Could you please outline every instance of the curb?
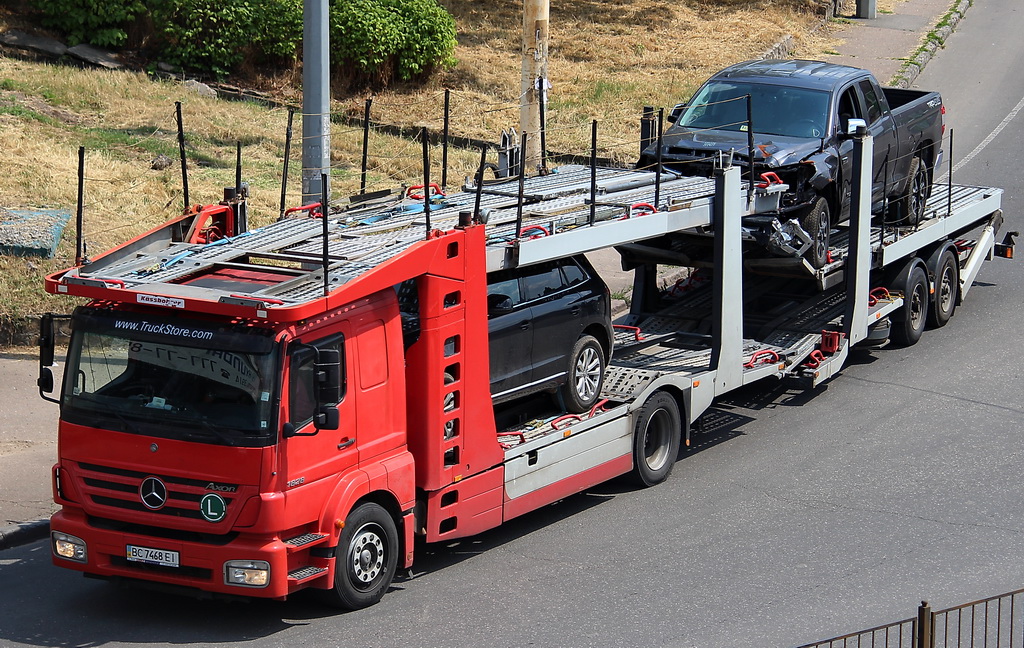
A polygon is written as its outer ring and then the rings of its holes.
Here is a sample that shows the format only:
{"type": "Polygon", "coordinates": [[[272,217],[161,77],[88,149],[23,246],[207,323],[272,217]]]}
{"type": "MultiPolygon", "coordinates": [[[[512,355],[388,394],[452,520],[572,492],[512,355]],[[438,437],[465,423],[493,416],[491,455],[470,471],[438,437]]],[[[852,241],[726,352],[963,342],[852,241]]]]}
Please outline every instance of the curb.
{"type": "Polygon", "coordinates": [[[946,40],[955,31],[956,27],[967,11],[973,4],[975,0],[953,0],[948,11],[939,19],[925,37],[924,41],[902,65],[890,81],[890,85],[901,88],[907,88],[913,83],[937,50],[943,47],[946,40]]]}
{"type": "Polygon", "coordinates": [[[48,518],[15,524],[0,528],[0,550],[8,549],[38,541],[44,538],[49,534],[50,522],[48,518]]]}

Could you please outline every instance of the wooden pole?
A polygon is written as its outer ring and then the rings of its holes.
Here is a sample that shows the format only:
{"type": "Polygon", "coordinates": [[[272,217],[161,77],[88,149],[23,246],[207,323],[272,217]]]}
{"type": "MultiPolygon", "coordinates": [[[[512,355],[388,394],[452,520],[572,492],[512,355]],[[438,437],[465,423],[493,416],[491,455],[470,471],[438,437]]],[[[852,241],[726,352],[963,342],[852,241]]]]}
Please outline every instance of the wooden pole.
{"type": "Polygon", "coordinates": [[[527,145],[522,154],[524,163],[531,169],[537,168],[542,164],[540,135],[541,131],[541,113],[540,104],[546,91],[541,86],[548,77],[547,73],[549,8],[549,0],[524,0],[522,63],[520,111],[520,132],[527,136],[527,145]]]}

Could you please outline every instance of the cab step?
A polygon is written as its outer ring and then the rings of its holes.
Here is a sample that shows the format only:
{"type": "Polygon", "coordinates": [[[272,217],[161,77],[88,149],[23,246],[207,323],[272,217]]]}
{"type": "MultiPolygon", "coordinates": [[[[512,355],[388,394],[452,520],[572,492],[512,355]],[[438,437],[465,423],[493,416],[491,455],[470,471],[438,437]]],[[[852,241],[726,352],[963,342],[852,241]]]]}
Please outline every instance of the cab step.
{"type": "Polygon", "coordinates": [[[295,584],[302,583],[315,578],[324,574],[328,571],[326,567],[304,566],[288,572],[288,579],[290,583],[295,584]]]}
{"type": "Polygon", "coordinates": [[[329,536],[325,534],[311,533],[307,533],[283,541],[288,547],[289,552],[302,548],[313,546],[324,542],[329,536]]]}

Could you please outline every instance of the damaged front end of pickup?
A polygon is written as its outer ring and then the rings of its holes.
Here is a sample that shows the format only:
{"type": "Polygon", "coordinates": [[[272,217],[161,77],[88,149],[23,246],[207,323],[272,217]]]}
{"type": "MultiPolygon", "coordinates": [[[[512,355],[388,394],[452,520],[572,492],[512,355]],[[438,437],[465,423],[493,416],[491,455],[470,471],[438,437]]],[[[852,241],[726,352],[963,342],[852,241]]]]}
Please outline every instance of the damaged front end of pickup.
{"type": "MultiPolygon", "coordinates": [[[[828,197],[835,195],[835,180],[839,171],[839,160],[834,149],[827,148],[824,140],[780,142],[776,139],[757,143],[752,150],[742,144],[744,133],[716,133],[717,137],[709,137],[710,132],[688,133],[684,131],[671,138],[666,137],[661,156],[663,167],[684,175],[711,177],[716,168],[733,165],[745,168],[744,179],[753,178],[747,212],[742,220],[745,239],[754,241],[771,255],[781,257],[805,257],[817,268],[826,261],[828,232],[836,221],[828,197]]],[[[638,163],[637,168],[653,168],[657,162],[656,143],[644,150],[638,163]]]]}

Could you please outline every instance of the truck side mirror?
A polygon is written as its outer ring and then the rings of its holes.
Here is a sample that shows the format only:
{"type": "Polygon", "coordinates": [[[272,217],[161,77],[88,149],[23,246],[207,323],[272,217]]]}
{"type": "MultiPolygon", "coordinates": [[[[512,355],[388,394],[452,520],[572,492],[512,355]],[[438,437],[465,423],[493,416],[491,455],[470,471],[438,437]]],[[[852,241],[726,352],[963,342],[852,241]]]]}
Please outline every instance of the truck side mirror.
{"type": "Polygon", "coordinates": [[[341,352],[336,349],[318,349],[315,366],[316,389],[318,408],[314,420],[315,429],[337,430],[340,425],[340,416],[337,404],[342,399],[341,374],[341,352]]]}
{"type": "Polygon", "coordinates": [[[686,103],[681,103],[675,105],[671,110],[665,119],[671,124],[676,123],[686,107],[686,103]]]}
{"type": "Polygon", "coordinates": [[[55,351],[55,338],[54,319],[71,319],[66,315],[56,315],[52,313],[46,313],[40,317],[40,333],[38,341],[39,349],[39,371],[37,382],[40,397],[49,402],[59,403],[61,401],[45,395],[54,392],[55,382],[52,367],[54,363],[55,351]]]}

